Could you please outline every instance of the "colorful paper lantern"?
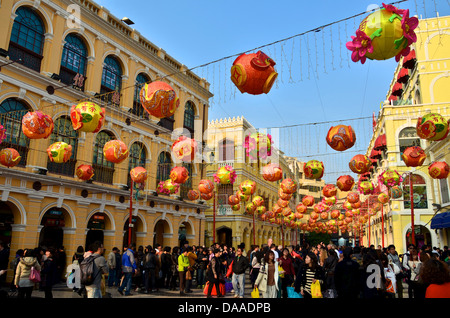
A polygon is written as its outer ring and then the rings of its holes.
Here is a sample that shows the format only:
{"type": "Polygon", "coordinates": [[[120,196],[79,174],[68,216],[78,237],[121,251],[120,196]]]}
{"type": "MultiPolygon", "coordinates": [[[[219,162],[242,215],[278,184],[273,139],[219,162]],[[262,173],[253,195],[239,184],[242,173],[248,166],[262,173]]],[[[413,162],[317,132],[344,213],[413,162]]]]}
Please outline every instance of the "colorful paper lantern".
{"type": "Polygon", "coordinates": [[[337,180],[336,184],[339,189],[344,192],[350,191],[353,187],[355,183],[354,178],[348,175],[343,175],[345,176],[340,176],[337,180]]]}
{"type": "Polygon", "coordinates": [[[353,203],[357,203],[356,202],[360,201],[360,198],[358,193],[354,192],[349,192],[347,195],[347,201],[353,204],[353,203]]]}
{"type": "Polygon", "coordinates": [[[91,165],[83,164],[79,166],[78,166],[76,170],[76,176],[80,179],[86,181],[92,179],[92,178],[94,175],[94,170],[92,166],[91,165]]]}
{"type": "Polygon", "coordinates": [[[175,158],[183,162],[193,162],[198,149],[198,145],[196,140],[194,139],[189,138],[185,136],[181,135],[177,139],[172,145],[172,152],[175,158]]]}
{"type": "Polygon", "coordinates": [[[283,191],[280,187],[278,190],[278,195],[280,199],[289,201],[291,199],[292,195],[292,194],[287,193],[283,192],[283,191]]]}
{"type": "Polygon", "coordinates": [[[421,166],[425,160],[427,156],[422,148],[418,146],[413,146],[405,149],[402,155],[402,159],[405,163],[406,166],[410,167],[414,167],[421,166]]]}
{"type": "Polygon", "coordinates": [[[129,153],[128,149],[125,143],[120,140],[110,140],[104,145],[103,152],[105,159],[110,162],[115,163],[120,163],[122,162],[128,157],[129,153]]]}
{"type": "Polygon", "coordinates": [[[277,215],[280,214],[282,210],[282,206],[281,208],[278,204],[274,204],[272,208],[272,210],[276,216],[277,215]]]}
{"type": "Polygon", "coordinates": [[[242,193],[246,195],[253,195],[256,189],[256,182],[250,180],[246,180],[242,182],[239,187],[242,193]]]}
{"type": "Polygon", "coordinates": [[[241,202],[247,202],[249,200],[250,196],[251,195],[247,195],[243,193],[241,192],[243,191],[238,190],[236,194],[241,202]]]}
{"type": "Polygon", "coordinates": [[[354,203],[351,203],[351,207],[354,209],[357,209],[361,207],[361,201],[358,201],[354,203]]]}
{"type": "Polygon", "coordinates": [[[207,179],[203,179],[201,180],[200,180],[198,188],[201,193],[206,194],[211,193],[214,189],[215,188],[214,184],[211,180],[207,179]]]}
{"type": "Polygon", "coordinates": [[[19,164],[21,159],[21,157],[19,153],[16,149],[12,148],[5,148],[1,150],[0,151],[0,164],[1,164],[9,168],[9,167],[13,167],[19,164]]]}
{"type": "Polygon", "coordinates": [[[170,178],[172,181],[173,182],[179,184],[184,184],[189,178],[189,173],[186,167],[181,166],[177,166],[177,167],[172,168],[170,174],[170,178]]]}
{"type": "Polygon", "coordinates": [[[72,146],[64,142],[55,142],[47,148],[47,153],[49,158],[51,162],[58,163],[62,163],[67,162],[70,158],[72,154],[72,146]]]}
{"type": "Polygon", "coordinates": [[[353,147],[356,141],[356,136],[354,131],[351,126],[342,125],[332,126],[328,132],[326,137],[326,141],[331,148],[337,151],[344,151],[353,147]]]}
{"type": "Polygon", "coordinates": [[[303,170],[305,175],[305,178],[310,179],[321,179],[324,173],[324,167],[323,162],[321,162],[317,160],[311,160],[304,164],[303,170]]]}
{"type": "Polygon", "coordinates": [[[200,193],[200,196],[202,200],[208,201],[212,199],[214,195],[214,192],[209,192],[211,193],[200,193]]]}
{"type": "Polygon", "coordinates": [[[372,194],[374,190],[374,186],[372,182],[370,181],[360,181],[358,185],[358,190],[361,194],[368,195],[372,194]]]}
{"type": "Polygon", "coordinates": [[[271,135],[267,134],[259,133],[253,133],[246,136],[244,146],[246,150],[246,156],[253,160],[260,159],[265,159],[271,155],[271,150],[272,140],[271,135]]]}
{"type": "Polygon", "coordinates": [[[189,190],[187,194],[189,200],[191,201],[198,200],[200,196],[200,192],[197,190],[189,190]]]}
{"type": "Polygon", "coordinates": [[[232,207],[231,207],[233,211],[238,212],[236,211],[240,211],[241,207],[242,206],[238,203],[239,204],[232,205],[232,207]]]}
{"type": "Polygon", "coordinates": [[[262,206],[264,203],[264,199],[260,196],[255,196],[252,201],[257,207],[262,206]]]}
{"type": "Polygon", "coordinates": [[[267,181],[274,182],[282,179],[283,175],[283,172],[281,168],[278,164],[274,163],[270,163],[270,164],[265,165],[262,170],[263,178],[267,181]]]}
{"type": "Polygon", "coordinates": [[[144,84],[140,92],[140,99],[141,103],[144,108],[149,114],[158,118],[164,118],[172,116],[174,114],[180,103],[179,99],[176,94],[175,90],[168,84],[164,82],[160,81],[156,81],[144,84]]]}
{"type": "Polygon", "coordinates": [[[403,192],[400,186],[392,186],[394,187],[390,187],[388,191],[389,191],[389,194],[392,199],[397,199],[402,197],[403,196],[403,192]]]}
{"type": "Polygon", "coordinates": [[[228,165],[220,167],[214,175],[214,180],[216,183],[223,184],[232,184],[235,182],[237,175],[232,166],[228,165]]]}
{"type": "Polygon", "coordinates": [[[297,184],[294,180],[290,178],[287,178],[283,180],[280,185],[281,190],[285,193],[292,194],[297,190],[297,184]]]}
{"type": "Polygon", "coordinates": [[[251,202],[247,204],[245,210],[246,208],[246,212],[251,215],[256,211],[257,206],[252,202],[251,202]]]}
{"type": "Polygon", "coordinates": [[[85,101],[71,107],[70,111],[70,115],[72,124],[74,130],[96,133],[100,130],[103,124],[105,116],[105,109],[94,103],[89,101],[85,101]]]}
{"type": "Polygon", "coordinates": [[[312,220],[317,220],[319,218],[319,214],[318,213],[313,211],[312,213],[311,211],[310,218],[312,220]]]}
{"type": "Polygon", "coordinates": [[[346,47],[352,51],[351,57],[352,61],[356,62],[360,61],[363,65],[367,58],[377,60],[386,60],[395,57],[398,62],[401,56],[405,56],[409,54],[411,44],[416,42],[417,38],[414,30],[418,25],[418,19],[415,17],[409,17],[409,10],[401,10],[391,5],[387,5],[383,4],[384,8],[376,11],[367,16],[360,24],[355,36],[352,36],[352,41],[346,43],[346,47]]]}
{"type": "Polygon", "coordinates": [[[403,180],[402,176],[395,170],[389,169],[384,171],[380,174],[378,178],[380,182],[389,187],[397,186],[400,185],[403,180]]]}
{"type": "Polygon", "coordinates": [[[296,206],[296,210],[297,212],[302,214],[306,212],[307,210],[307,206],[302,203],[300,203],[296,206]]]}
{"type": "Polygon", "coordinates": [[[374,202],[372,206],[372,209],[377,212],[378,212],[379,210],[380,212],[383,207],[383,205],[379,202],[374,202]]]}
{"type": "Polygon", "coordinates": [[[159,193],[168,195],[177,193],[179,189],[180,184],[174,183],[171,179],[167,179],[167,180],[159,182],[159,184],[157,188],[157,192],[159,193]]]}
{"type": "Polygon", "coordinates": [[[390,199],[388,194],[384,193],[380,193],[377,198],[378,200],[381,204],[385,204],[389,202],[389,198],[390,199]]]}
{"type": "Polygon", "coordinates": [[[322,190],[323,195],[326,197],[331,197],[336,195],[337,193],[337,189],[335,185],[333,184],[326,184],[322,190]]]}
{"type": "Polygon", "coordinates": [[[352,203],[348,202],[350,201],[345,201],[343,204],[343,208],[347,210],[349,210],[353,209],[352,203]]]}
{"type": "Polygon", "coordinates": [[[363,174],[369,171],[372,164],[370,160],[366,155],[358,154],[353,157],[349,163],[349,167],[351,171],[357,174],[363,174]]]}
{"type": "Polygon", "coordinates": [[[130,176],[134,183],[144,183],[147,179],[148,176],[147,171],[145,168],[141,167],[136,167],[130,170],[130,176]]]}
{"type": "Polygon", "coordinates": [[[302,202],[305,206],[309,207],[314,205],[315,201],[314,197],[310,196],[306,196],[302,198],[302,202]]]}
{"type": "Polygon", "coordinates": [[[441,161],[443,162],[433,162],[428,168],[429,175],[434,179],[446,179],[449,174],[450,170],[449,165],[445,162],[441,161]]]}
{"type": "Polygon", "coordinates": [[[239,197],[235,194],[228,196],[228,201],[229,205],[235,205],[239,203],[240,202],[239,197]]]}
{"type": "Polygon", "coordinates": [[[340,215],[341,214],[339,210],[332,210],[330,214],[331,218],[333,219],[337,219],[340,215]]]}
{"type": "Polygon", "coordinates": [[[258,95],[263,93],[268,94],[278,75],[274,68],[276,63],[264,53],[259,50],[257,53],[243,54],[236,58],[231,69],[231,80],[242,93],[246,93],[254,95],[258,95]]]}
{"type": "Polygon", "coordinates": [[[289,201],[286,200],[278,199],[277,202],[278,205],[283,208],[288,206],[289,205],[289,201]]]}
{"type": "Polygon", "coordinates": [[[450,129],[449,120],[447,120],[441,115],[437,113],[429,113],[422,117],[419,117],[417,121],[416,130],[417,134],[420,138],[432,141],[437,141],[442,140],[446,138],[448,134],[450,129]]]}
{"type": "Polygon", "coordinates": [[[291,211],[290,207],[284,207],[283,209],[282,207],[282,211],[281,214],[286,217],[292,214],[292,209],[291,211]]]}
{"type": "Polygon", "coordinates": [[[258,215],[261,215],[267,212],[267,208],[264,206],[257,206],[256,211],[258,215]]]}
{"type": "Polygon", "coordinates": [[[323,198],[323,201],[326,205],[331,206],[335,204],[336,202],[336,196],[331,196],[333,197],[329,197],[323,198]]]}
{"type": "Polygon", "coordinates": [[[22,130],[25,136],[31,139],[45,139],[49,137],[52,133],[54,129],[54,123],[52,118],[48,115],[40,111],[33,112],[27,112],[22,118],[22,130]]]}

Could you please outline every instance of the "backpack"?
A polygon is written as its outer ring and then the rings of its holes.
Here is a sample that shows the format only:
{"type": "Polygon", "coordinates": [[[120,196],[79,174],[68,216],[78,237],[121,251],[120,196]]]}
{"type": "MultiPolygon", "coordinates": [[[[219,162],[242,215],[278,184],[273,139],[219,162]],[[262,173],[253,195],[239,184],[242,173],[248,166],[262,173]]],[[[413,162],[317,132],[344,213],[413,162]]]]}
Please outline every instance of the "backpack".
{"type": "Polygon", "coordinates": [[[92,285],[96,277],[100,271],[98,271],[97,275],[94,276],[94,261],[96,257],[97,256],[91,255],[83,259],[80,265],[80,280],[81,284],[87,286],[92,285]]]}

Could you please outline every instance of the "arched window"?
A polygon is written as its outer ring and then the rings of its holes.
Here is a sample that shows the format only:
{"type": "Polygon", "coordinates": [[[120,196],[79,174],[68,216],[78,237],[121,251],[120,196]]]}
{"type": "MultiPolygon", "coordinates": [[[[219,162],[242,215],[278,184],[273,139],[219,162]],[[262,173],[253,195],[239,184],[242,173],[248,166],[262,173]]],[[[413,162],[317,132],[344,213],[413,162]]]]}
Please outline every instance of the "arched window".
{"type": "Polygon", "coordinates": [[[103,70],[102,75],[101,88],[100,94],[103,95],[110,92],[116,92],[109,94],[101,97],[104,101],[113,103],[115,105],[120,105],[120,94],[122,78],[122,68],[118,60],[113,56],[107,56],[104,61],[103,70]]]}
{"type": "Polygon", "coordinates": [[[40,71],[44,42],[45,27],[43,21],[35,10],[29,7],[23,6],[17,9],[16,12],[17,17],[15,18],[12,29],[8,54],[10,59],[14,61],[21,59],[23,65],[40,73],[40,71]]]}
{"type": "Polygon", "coordinates": [[[194,132],[195,110],[194,105],[191,101],[190,101],[188,101],[185,106],[184,119],[184,128],[185,128],[191,132],[191,136],[194,132]]]}
{"type": "Polygon", "coordinates": [[[6,138],[0,145],[0,149],[9,148],[14,148],[21,154],[21,160],[18,166],[26,166],[28,150],[29,150],[29,139],[22,133],[22,117],[30,110],[28,106],[19,100],[14,98],[9,98],[0,103],[0,124],[3,125],[6,130],[6,138]]]}
{"type": "Polygon", "coordinates": [[[169,152],[163,152],[159,155],[158,159],[156,187],[160,181],[164,181],[170,178],[170,172],[172,168],[172,161],[171,156],[169,152]]]}
{"type": "Polygon", "coordinates": [[[134,97],[132,113],[140,117],[144,117],[144,116],[148,117],[148,113],[144,110],[140,101],[140,91],[144,84],[150,82],[150,81],[149,77],[145,74],[144,73],[140,73],[136,78],[135,85],[134,97]]]}
{"type": "Polygon", "coordinates": [[[409,127],[402,129],[399,135],[399,142],[400,158],[406,148],[414,146],[420,146],[420,139],[417,134],[416,129],[415,127],[409,127]]]}
{"type": "MultiPolygon", "coordinates": [[[[421,176],[417,174],[412,174],[413,194],[414,209],[428,209],[427,190],[426,183],[425,179],[421,176]]],[[[410,190],[410,176],[409,174],[404,178],[403,185],[404,205],[404,209],[411,209],[410,190]]]]}
{"type": "Polygon", "coordinates": [[[94,176],[92,180],[104,183],[111,184],[113,183],[114,163],[106,160],[103,153],[103,149],[105,144],[109,141],[115,139],[113,135],[106,131],[101,131],[97,134],[94,145],[93,159],[92,166],[94,170],[94,176]]]}
{"type": "Polygon", "coordinates": [[[233,161],[234,159],[234,142],[230,140],[226,139],[223,139],[219,144],[219,161],[233,161]]]}
{"type": "Polygon", "coordinates": [[[86,46],[84,42],[80,37],[75,34],[70,34],[66,36],[62,56],[61,62],[60,77],[62,82],[68,85],[74,84],[74,87],[84,90],[84,82],[86,73],[87,61],[87,55],[88,55],[86,46]]]}
{"type": "Polygon", "coordinates": [[[50,137],[50,144],[61,141],[66,143],[72,146],[72,154],[68,162],[62,164],[58,163],[54,163],[49,160],[47,166],[48,172],[64,175],[71,176],[73,177],[75,173],[76,160],[77,156],[78,136],[77,132],[73,129],[71,119],[65,116],[63,116],[55,120],[54,124],[54,128],[53,132],[50,137]]]}
{"type": "Polygon", "coordinates": [[[130,148],[129,153],[129,162],[127,178],[127,185],[130,186],[131,184],[131,179],[130,172],[133,168],[138,167],[144,167],[145,169],[146,161],[146,152],[145,147],[140,143],[136,142],[135,141],[130,148]]]}

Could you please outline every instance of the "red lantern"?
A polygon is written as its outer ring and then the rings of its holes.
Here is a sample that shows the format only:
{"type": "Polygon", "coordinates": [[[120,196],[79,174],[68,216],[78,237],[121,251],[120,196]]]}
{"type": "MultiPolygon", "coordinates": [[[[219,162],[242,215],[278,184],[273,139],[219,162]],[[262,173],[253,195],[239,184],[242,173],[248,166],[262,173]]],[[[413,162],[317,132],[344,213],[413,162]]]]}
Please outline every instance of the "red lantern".
{"type": "Polygon", "coordinates": [[[283,192],[284,191],[280,188],[278,191],[278,195],[280,199],[284,200],[288,200],[289,202],[290,198],[291,200],[292,194],[290,194],[283,192]]]}
{"type": "Polygon", "coordinates": [[[353,187],[355,182],[354,181],[353,177],[352,177],[348,175],[343,175],[345,176],[340,176],[337,180],[336,186],[342,191],[346,192],[351,190],[353,187]]]}
{"type": "Polygon", "coordinates": [[[200,195],[200,192],[197,190],[189,190],[187,195],[189,200],[193,201],[199,199],[200,195]]]}
{"type": "Polygon", "coordinates": [[[338,210],[335,210],[331,211],[331,218],[336,219],[339,217],[340,213],[340,211],[338,210]]]}
{"type": "Polygon", "coordinates": [[[351,203],[351,207],[354,209],[357,209],[361,207],[361,201],[358,201],[354,203],[351,203]]]}
{"type": "Polygon", "coordinates": [[[239,197],[237,197],[234,193],[232,196],[231,194],[228,198],[229,205],[235,205],[239,203],[240,201],[239,197]]]}
{"type": "Polygon", "coordinates": [[[284,207],[282,210],[281,214],[286,217],[290,215],[292,212],[292,210],[288,207],[284,207]]]}
{"type": "Polygon", "coordinates": [[[7,167],[13,167],[20,163],[21,157],[18,151],[13,148],[5,148],[0,151],[0,164],[1,164],[7,167]]]}
{"type": "Polygon", "coordinates": [[[281,213],[282,209],[282,207],[281,207],[277,204],[275,204],[272,209],[272,210],[274,213],[276,215],[280,213],[281,213]]]}
{"type": "Polygon", "coordinates": [[[349,168],[355,173],[359,174],[363,174],[370,171],[369,170],[371,165],[371,161],[370,160],[366,155],[359,154],[355,156],[354,156],[349,163],[349,168]]]}
{"type": "Polygon", "coordinates": [[[281,182],[280,187],[284,193],[293,194],[297,189],[297,183],[292,179],[288,178],[286,179],[285,179],[281,182]]]}
{"type": "Polygon", "coordinates": [[[283,172],[280,166],[279,165],[274,163],[270,163],[263,167],[262,172],[264,180],[268,181],[273,182],[280,180],[281,180],[282,176],[283,176],[283,172]]]}
{"type": "Polygon", "coordinates": [[[311,212],[310,217],[311,220],[317,220],[319,218],[319,214],[316,212],[311,212]]]}
{"type": "Polygon", "coordinates": [[[328,219],[328,212],[322,212],[320,215],[321,219],[326,220],[328,219]]]}
{"type": "Polygon", "coordinates": [[[148,174],[147,176],[147,171],[145,168],[141,167],[134,167],[130,172],[130,176],[134,183],[143,183],[146,181],[148,174]]]}
{"type": "Polygon", "coordinates": [[[358,202],[360,199],[359,194],[355,192],[349,192],[347,196],[347,201],[353,204],[354,203],[358,202]]]}
{"type": "Polygon", "coordinates": [[[211,180],[205,179],[201,179],[199,183],[199,191],[204,194],[208,194],[212,192],[214,189],[214,184],[211,180]]]}
{"type": "Polygon", "coordinates": [[[302,214],[306,212],[307,211],[307,207],[302,203],[300,203],[296,206],[296,210],[297,212],[302,214]]]}
{"type": "Polygon", "coordinates": [[[175,91],[169,84],[159,81],[144,84],[140,92],[140,99],[141,103],[144,108],[149,114],[159,118],[164,118],[172,116],[174,114],[180,103],[175,91]]]}
{"type": "Polygon", "coordinates": [[[170,177],[173,183],[184,184],[189,178],[189,174],[188,170],[185,167],[179,166],[172,168],[170,173],[170,177]]]}
{"type": "Polygon", "coordinates": [[[330,128],[326,137],[326,141],[331,148],[338,151],[343,151],[353,147],[356,141],[356,136],[354,131],[351,126],[341,125],[330,128]]]}
{"type": "Polygon", "coordinates": [[[172,152],[175,158],[182,161],[183,162],[193,162],[196,152],[197,154],[198,146],[197,141],[194,139],[189,138],[185,136],[182,135],[178,137],[178,138],[172,145],[172,152]]]}
{"type": "Polygon", "coordinates": [[[47,115],[40,111],[33,112],[27,112],[22,118],[22,130],[25,136],[31,139],[45,139],[49,137],[53,131],[54,127],[54,123],[51,117],[47,115]]]}
{"type": "Polygon", "coordinates": [[[200,196],[201,194],[201,199],[207,201],[211,199],[212,199],[212,198],[214,194],[214,192],[209,192],[211,193],[201,193],[200,196]]]}
{"type": "Polygon", "coordinates": [[[324,196],[327,197],[332,197],[336,195],[337,193],[337,189],[335,185],[331,184],[326,184],[328,185],[325,185],[322,191],[324,196]]]}
{"type": "Polygon", "coordinates": [[[127,146],[122,141],[118,140],[112,140],[107,142],[104,146],[103,150],[104,156],[106,160],[115,163],[120,163],[126,159],[128,157],[129,153],[127,146]]]}
{"type": "Polygon", "coordinates": [[[402,155],[402,159],[405,163],[406,166],[410,167],[414,167],[421,166],[425,160],[427,156],[422,148],[418,146],[413,146],[405,149],[402,155]]]}
{"type": "Polygon", "coordinates": [[[449,165],[445,162],[433,162],[428,168],[429,174],[432,178],[437,179],[446,179],[449,174],[450,170],[449,165]]]}
{"type": "Polygon", "coordinates": [[[389,196],[385,193],[380,193],[377,198],[380,203],[385,204],[389,202],[389,196]]]}
{"type": "Polygon", "coordinates": [[[91,165],[83,164],[76,169],[76,174],[79,179],[86,181],[91,179],[94,175],[94,170],[92,166],[91,165]]]}
{"type": "Polygon", "coordinates": [[[259,51],[256,53],[246,54],[242,54],[235,60],[231,69],[231,80],[242,93],[246,93],[254,95],[258,95],[263,93],[267,94],[270,90],[278,75],[274,68],[275,62],[263,52],[259,51]]]}
{"type": "Polygon", "coordinates": [[[310,196],[305,196],[304,198],[303,196],[302,202],[305,206],[309,207],[314,205],[315,202],[314,197],[310,196]]]}
{"type": "Polygon", "coordinates": [[[284,200],[280,199],[278,199],[277,204],[281,207],[283,208],[288,206],[289,205],[289,201],[284,200]]]}

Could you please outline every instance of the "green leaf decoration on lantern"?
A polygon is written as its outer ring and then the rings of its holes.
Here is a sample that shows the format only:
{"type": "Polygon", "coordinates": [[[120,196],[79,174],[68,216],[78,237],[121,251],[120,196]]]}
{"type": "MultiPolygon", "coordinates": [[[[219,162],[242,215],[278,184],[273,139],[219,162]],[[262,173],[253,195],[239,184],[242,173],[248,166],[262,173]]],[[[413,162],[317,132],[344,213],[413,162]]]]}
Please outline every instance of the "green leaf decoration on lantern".
{"type": "Polygon", "coordinates": [[[85,123],[89,123],[91,120],[92,122],[93,116],[89,114],[84,114],[82,118],[82,122],[85,123]]]}
{"type": "Polygon", "coordinates": [[[370,37],[372,41],[375,37],[380,37],[382,34],[382,28],[380,28],[378,29],[372,33],[372,34],[370,37]]]}

